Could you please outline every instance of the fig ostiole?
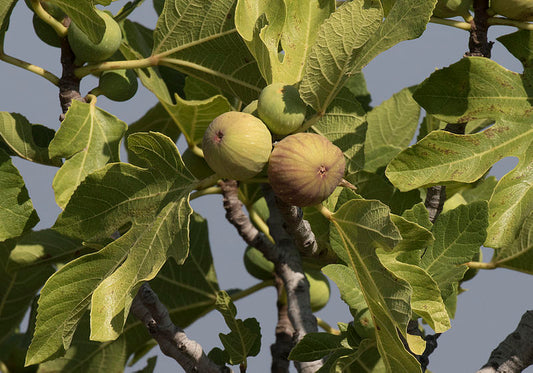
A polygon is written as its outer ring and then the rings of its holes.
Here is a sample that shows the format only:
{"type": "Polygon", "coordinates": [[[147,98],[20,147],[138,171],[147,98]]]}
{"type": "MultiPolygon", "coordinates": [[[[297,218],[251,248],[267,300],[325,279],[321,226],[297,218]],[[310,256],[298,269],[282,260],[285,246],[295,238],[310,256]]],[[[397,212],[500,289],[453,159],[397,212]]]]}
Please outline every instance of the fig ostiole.
{"type": "Polygon", "coordinates": [[[268,161],[272,147],[272,139],[270,131],[261,120],[248,113],[230,111],[220,115],[213,120],[205,131],[202,143],[202,147],[207,164],[222,178],[244,180],[254,177],[264,168],[268,161]]]}
{"type": "Polygon", "coordinates": [[[289,204],[302,207],[316,205],[328,198],[343,178],[345,170],[345,161],[343,152],[326,138],[320,135],[312,133],[298,133],[286,137],[275,145],[270,157],[268,167],[268,178],[274,192],[281,200],[289,204]]]}
{"type": "Polygon", "coordinates": [[[120,27],[110,14],[104,11],[98,9],[94,9],[103,20],[104,20],[106,28],[102,39],[97,43],[92,42],[89,38],[75,23],[71,23],[68,29],[67,35],[70,46],[73,52],[76,57],[77,63],[86,62],[98,62],[106,60],[114,54],[119,48],[121,43],[122,35],[120,27]]]}
{"type": "Polygon", "coordinates": [[[490,8],[496,13],[513,20],[522,21],[533,21],[533,0],[490,0],[490,8]]]}
{"type": "Polygon", "coordinates": [[[137,76],[132,69],[120,69],[116,70],[110,70],[102,72],[99,78],[99,86],[90,92],[95,95],[103,95],[108,98],[115,101],[126,101],[133,97],[137,91],[138,87],[137,76]]]}
{"type": "Polygon", "coordinates": [[[306,109],[306,105],[300,97],[298,90],[294,86],[281,83],[273,83],[262,89],[257,102],[257,113],[274,135],[283,136],[295,132],[303,123],[305,119],[306,109]]]}
{"type": "Polygon", "coordinates": [[[436,16],[440,18],[449,18],[457,16],[461,16],[464,18],[470,17],[470,9],[474,0],[438,0],[433,13],[436,16]]]}

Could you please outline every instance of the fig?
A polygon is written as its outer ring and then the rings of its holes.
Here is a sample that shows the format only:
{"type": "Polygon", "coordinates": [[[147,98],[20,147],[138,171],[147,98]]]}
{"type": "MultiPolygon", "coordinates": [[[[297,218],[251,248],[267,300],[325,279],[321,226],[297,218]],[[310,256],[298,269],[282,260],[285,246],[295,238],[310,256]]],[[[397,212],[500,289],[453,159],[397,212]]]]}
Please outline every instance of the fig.
{"type": "Polygon", "coordinates": [[[261,251],[254,247],[248,246],[245,251],[243,259],[245,267],[248,273],[254,277],[260,280],[266,280],[274,278],[274,263],[273,263],[265,258],[261,251]]]}
{"type": "MultiPolygon", "coordinates": [[[[309,283],[309,289],[311,309],[314,313],[320,310],[328,303],[330,296],[330,287],[328,279],[320,270],[314,270],[305,270],[305,275],[309,283]]],[[[286,304],[287,300],[284,288],[279,300],[282,304],[286,304]]]]}
{"type": "Polygon", "coordinates": [[[260,93],[257,104],[257,112],[259,116],[264,122],[273,134],[283,136],[294,132],[301,126],[305,118],[306,110],[306,105],[301,99],[298,91],[294,86],[281,83],[274,83],[265,87],[260,93]]]}
{"type": "Polygon", "coordinates": [[[524,21],[533,21],[533,1],[529,0],[491,0],[490,4],[490,8],[496,13],[513,20],[524,21]]]}
{"type": "Polygon", "coordinates": [[[33,27],[36,35],[45,43],[53,47],[57,48],[61,47],[61,43],[60,38],[52,27],[40,18],[34,13],[32,20],[33,27]]]}
{"type": "Polygon", "coordinates": [[[137,76],[131,69],[120,69],[116,70],[103,71],[99,78],[99,86],[90,92],[96,95],[103,95],[112,100],[117,101],[126,101],[134,96],[138,88],[137,76]]]}
{"type": "Polygon", "coordinates": [[[315,205],[328,198],[342,179],[344,175],[345,167],[344,155],[340,149],[323,136],[311,133],[298,133],[286,137],[275,145],[268,164],[268,178],[274,192],[284,202],[301,207],[315,205]]]}
{"type": "Polygon", "coordinates": [[[181,156],[184,163],[189,170],[197,179],[203,179],[214,174],[214,172],[208,165],[204,158],[201,157],[194,154],[188,147],[181,156]]]}
{"type": "Polygon", "coordinates": [[[375,328],[372,316],[368,308],[366,308],[354,315],[354,328],[359,336],[363,338],[371,338],[375,337],[375,328]]]}
{"type": "Polygon", "coordinates": [[[107,59],[110,57],[117,51],[121,44],[122,36],[120,27],[110,14],[104,11],[97,9],[95,9],[99,16],[104,20],[106,28],[103,38],[101,39],[99,43],[93,43],[89,38],[75,23],[71,23],[68,29],[67,37],[72,50],[77,58],[78,62],[99,62],[107,59]]]}
{"type": "Polygon", "coordinates": [[[204,134],[202,146],[206,162],[220,177],[238,180],[248,179],[258,174],[264,167],[268,161],[272,146],[272,139],[269,130],[261,120],[250,114],[234,111],[230,111],[220,115],[211,122],[204,134]]]}
{"type": "Polygon", "coordinates": [[[467,17],[471,15],[469,11],[472,5],[473,0],[438,0],[433,13],[436,16],[440,18],[448,18],[458,16],[467,17]]]}

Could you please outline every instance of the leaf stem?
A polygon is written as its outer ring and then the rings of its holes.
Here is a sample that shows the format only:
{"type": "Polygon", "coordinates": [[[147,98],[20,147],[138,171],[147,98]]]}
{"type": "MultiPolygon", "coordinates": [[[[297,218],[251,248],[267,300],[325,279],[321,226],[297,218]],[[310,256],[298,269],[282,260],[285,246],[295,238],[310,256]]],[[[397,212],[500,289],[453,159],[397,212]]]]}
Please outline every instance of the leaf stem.
{"type": "Polygon", "coordinates": [[[450,19],[445,19],[433,16],[429,19],[431,23],[439,24],[447,26],[453,27],[467,31],[471,31],[471,24],[466,22],[459,21],[450,19]]]}
{"type": "Polygon", "coordinates": [[[318,326],[328,333],[336,335],[340,335],[341,334],[339,330],[332,327],[325,321],[322,319],[318,317],[316,317],[318,326]]]}
{"type": "Polygon", "coordinates": [[[97,73],[104,71],[110,70],[125,69],[133,69],[150,67],[158,65],[160,59],[156,56],[151,56],[146,58],[135,60],[109,61],[93,64],[88,65],[81,67],[75,69],[75,73],[76,77],[81,78],[90,74],[97,73]]]}
{"type": "Polygon", "coordinates": [[[221,188],[217,186],[214,186],[199,190],[198,190],[190,194],[190,200],[193,200],[200,197],[205,195],[216,194],[221,194],[222,192],[221,188]]]}
{"type": "Polygon", "coordinates": [[[205,158],[204,155],[203,151],[200,147],[195,144],[189,144],[189,147],[192,153],[202,158],[205,158]]]}
{"type": "Polygon", "coordinates": [[[250,287],[246,289],[239,291],[235,293],[230,296],[232,301],[237,301],[258,291],[270,286],[274,286],[275,283],[273,278],[268,280],[265,280],[250,287]]]}
{"type": "Polygon", "coordinates": [[[52,27],[59,37],[66,37],[68,29],[62,23],[57,20],[44,9],[41,4],[40,0],[31,0],[31,4],[34,11],[37,16],[45,22],[52,27]]]}
{"type": "Polygon", "coordinates": [[[333,213],[321,203],[314,206],[325,218],[331,221],[333,220],[333,213]]]}
{"type": "Polygon", "coordinates": [[[59,78],[52,73],[40,67],[27,62],[8,55],[4,53],[4,52],[0,50],[0,59],[8,63],[18,67],[22,68],[38,75],[48,80],[53,84],[57,86],[59,85],[59,78]]]}
{"type": "Polygon", "coordinates": [[[198,191],[202,190],[203,189],[209,188],[217,184],[218,180],[222,178],[216,174],[211,175],[206,178],[201,180],[200,180],[194,189],[198,191]]]}
{"type": "Polygon", "coordinates": [[[312,116],[302,124],[302,126],[295,132],[304,132],[317,123],[323,116],[323,114],[317,113],[316,113],[312,116]]]}
{"type": "Polygon", "coordinates": [[[491,25],[498,25],[513,26],[522,29],[532,31],[533,29],[533,23],[514,20],[508,19],[509,18],[497,17],[489,17],[488,20],[488,24],[491,25]]]}
{"type": "Polygon", "coordinates": [[[469,262],[465,264],[470,268],[477,269],[484,269],[488,270],[491,269],[495,269],[498,267],[497,263],[493,262],[469,262]]]}

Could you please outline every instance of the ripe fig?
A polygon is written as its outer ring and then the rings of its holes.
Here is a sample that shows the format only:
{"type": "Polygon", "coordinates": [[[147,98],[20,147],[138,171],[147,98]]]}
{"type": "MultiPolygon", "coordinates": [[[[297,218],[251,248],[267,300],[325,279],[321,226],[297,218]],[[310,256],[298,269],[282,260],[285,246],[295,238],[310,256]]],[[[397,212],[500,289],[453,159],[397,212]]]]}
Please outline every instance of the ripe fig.
{"type": "Polygon", "coordinates": [[[121,69],[117,70],[103,71],[99,78],[99,86],[90,92],[96,95],[103,95],[112,100],[117,101],[126,101],[134,96],[138,88],[137,75],[131,69],[121,69]]]}
{"type": "Polygon", "coordinates": [[[470,15],[469,11],[472,5],[473,0],[438,0],[434,10],[434,15],[441,18],[448,18],[458,16],[468,17],[470,15]]]}
{"type": "Polygon", "coordinates": [[[254,277],[260,280],[266,280],[274,278],[274,263],[273,263],[265,258],[261,251],[254,247],[248,246],[245,251],[243,259],[245,267],[248,273],[254,277]]]}
{"type": "MultiPolygon", "coordinates": [[[[330,296],[330,288],[328,279],[320,270],[306,269],[304,273],[309,283],[309,288],[311,309],[314,313],[320,310],[328,303],[330,296]]],[[[286,297],[286,293],[284,288],[279,300],[283,304],[287,302],[286,297]]]]}
{"type": "Polygon", "coordinates": [[[188,147],[181,156],[184,163],[189,170],[197,179],[203,179],[214,174],[214,172],[208,165],[205,159],[195,154],[188,147]]]}
{"type": "Polygon", "coordinates": [[[274,83],[267,86],[261,91],[257,104],[257,112],[259,116],[266,124],[273,134],[283,136],[294,132],[301,126],[305,118],[306,110],[306,105],[301,99],[298,91],[294,86],[281,83],[274,83]]]}
{"type": "Polygon", "coordinates": [[[323,136],[311,133],[298,133],[286,137],[275,145],[269,160],[268,171],[269,181],[276,195],[286,203],[302,207],[318,204],[329,197],[344,176],[345,166],[344,155],[340,149],[323,136]]]}
{"type": "Polygon", "coordinates": [[[490,8],[496,13],[513,20],[524,21],[533,21],[533,1],[529,0],[491,0],[490,4],[490,8]]]}
{"type": "Polygon", "coordinates": [[[99,62],[107,59],[110,57],[117,51],[121,44],[122,36],[120,27],[110,14],[98,9],[94,9],[104,21],[106,27],[104,35],[100,42],[96,44],[92,42],[86,34],[82,32],[80,28],[73,23],[70,24],[67,35],[70,46],[76,57],[79,62],[99,62]]]}
{"type": "Polygon", "coordinates": [[[202,145],[206,162],[220,177],[238,180],[248,179],[256,175],[263,169],[267,162],[272,148],[272,141],[270,132],[262,121],[250,114],[234,111],[230,111],[220,115],[211,122],[204,134],[202,145]]]}

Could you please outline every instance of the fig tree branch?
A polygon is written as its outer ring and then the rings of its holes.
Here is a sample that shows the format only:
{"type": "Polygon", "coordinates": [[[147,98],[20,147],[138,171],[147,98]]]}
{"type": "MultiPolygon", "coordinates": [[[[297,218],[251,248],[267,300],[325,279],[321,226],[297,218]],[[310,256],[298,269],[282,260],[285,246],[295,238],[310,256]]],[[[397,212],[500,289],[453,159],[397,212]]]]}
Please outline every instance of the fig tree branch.
{"type": "Polygon", "coordinates": [[[433,16],[429,19],[431,23],[439,24],[453,27],[464,30],[469,31],[471,30],[471,23],[460,21],[449,19],[445,19],[433,16]]]}
{"type": "Polygon", "coordinates": [[[519,323],[514,331],[505,338],[492,352],[488,361],[477,373],[515,373],[522,372],[524,369],[533,364],[533,310],[529,310],[523,314],[519,323]]]}
{"type": "Polygon", "coordinates": [[[490,58],[493,42],[489,42],[487,34],[489,25],[488,21],[489,17],[488,11],[489,7],[489,0],[473,0],[474,18],[471,22],[471,26],[469,44],[469,50],[464,56],[477,56],[490,58]]]}
{"type": "Polygon", "coordinates": [[[489,17],[487,22],[489,26],[494,25],[514,26],[515,27],[526,30],[533,31],[533,23],[514,20],[508,19],[509,18],[495,17],[489,17]]]}
{"type": "Polygon", "coordinates": [[[22,68],[26,70],[42,77],[46,79],[56,86],[59,85],[59,79],[57,76],[41,67],[19,59],[6,54],[0,50],[0,60],[15,66],[22,68]]]}
{"type": "Polygon", "coordinates": [[[66,37],[68,28],[62,23],[57,20],[44,9],[41,4],[40,0],[31,0],[31,4],[34,11],[36,15],[50,26],[52,27],[59,37],[66,37]]]}
{"type": "Polygon", "coordinates": [[[292,236],[300,252],[305,255],[312,256],[318,254],[318,247],[315,236],[308,221],[303,219],[303,212],[301,208],[289,205],[278,199],[277,200],[277,205],[282,216],[285,222],[284,226],[290,236],[292,236]]]}
{"type": "Polygon", "coordinates": [[[186,372],[195,372],[218,373],[232,371],[227,367],[221,367],[217,365],[208,358],[200,345],[196,342],[188,338],[182,329],[173,324],[169,316],[168,311],[147,283],[142,285],[132,303],[131,311],[134,316],[144,323],[152,337],[156,340],[164,354],[172,358],[178,362],[186,372]]]}
{"type": "Polygon", "coordinates": [[[288,316],[288,307],[286,302],[281,302],[280,299],[283,289],[283,281],[277,276],[275,276],[275,284],[277,292],[277,299],[278,321],[275,330],[276,341],[270,346],[272,358],[271,371],[273,373],[284,373],[289,372],[289,367],[290,363],[288,359],[292,346],[292,340],[295,331],[288,316]]]}
{"type": "MultiPolygon", "coordinates": [[[[62,75],[59,81],[59,98],[63,114],[60,117],[61,122],[64,118],[64,116],[74,99],[85,103],[85,99],[80,95],[80,79],[75,74],[75,56],[71,49],[68,41],[66,37],[61,37],[61,55],[62,75]]],[[[63,22],[67,28],[70,23],[70,19],[66,17],[63,22]]]]}

